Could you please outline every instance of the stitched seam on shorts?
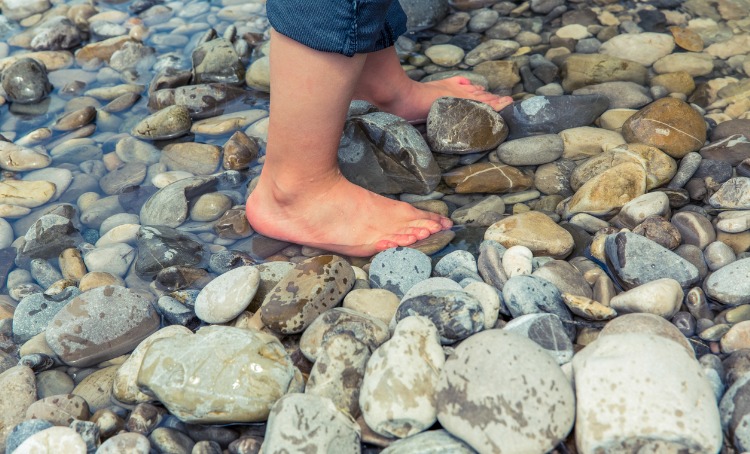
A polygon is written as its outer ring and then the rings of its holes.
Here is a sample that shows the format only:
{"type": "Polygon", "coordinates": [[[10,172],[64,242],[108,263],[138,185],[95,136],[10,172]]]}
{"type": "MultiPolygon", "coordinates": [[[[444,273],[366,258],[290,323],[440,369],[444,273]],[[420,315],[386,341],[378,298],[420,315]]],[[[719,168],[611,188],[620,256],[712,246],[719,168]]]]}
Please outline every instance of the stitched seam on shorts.
{"type": "Polygon", "coordinates": [[[352,29],[350,30],[350,34],[347,47],[344,53],[347,55],[352,55],[357,52],[358,42],[357,44],[358,28],[358,0],[352,0],[353,18],[352,25],[352,29]]]}

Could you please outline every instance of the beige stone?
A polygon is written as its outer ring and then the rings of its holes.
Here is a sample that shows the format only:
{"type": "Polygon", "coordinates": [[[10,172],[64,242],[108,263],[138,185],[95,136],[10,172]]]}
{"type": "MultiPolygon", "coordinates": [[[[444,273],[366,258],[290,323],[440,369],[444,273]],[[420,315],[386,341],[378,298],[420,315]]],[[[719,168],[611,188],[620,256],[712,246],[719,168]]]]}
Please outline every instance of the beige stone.
{"type": "Polygon", "coordinates": [[[557,259],[563,259],[572,251],[574,244],[572,236],[564,229],[558,225],[546,215],[535,211],[530,211],[516,214],[497,222],[488,228],[483,239],[497,241],[507,248],[518,245],[524,246],[530,249],[535,256],[550,256],[557,259]]]}
{"type": "Polygon", "coordinates": [[[626,143],[625,140],[620,133],[599,128],[585,126],[565,130],[559,133],[564,145],[563,158],[573,160],[577,160],[586,158],[600,154],[604,146],[614,146],[626,143]]]}

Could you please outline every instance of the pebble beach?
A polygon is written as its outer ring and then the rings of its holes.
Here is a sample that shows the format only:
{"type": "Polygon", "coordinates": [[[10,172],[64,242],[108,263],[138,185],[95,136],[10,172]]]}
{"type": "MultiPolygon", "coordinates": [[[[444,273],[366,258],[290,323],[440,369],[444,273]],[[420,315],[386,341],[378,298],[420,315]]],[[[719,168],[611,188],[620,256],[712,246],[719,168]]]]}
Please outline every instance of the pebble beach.
{"type": "Polygon", "coordinates": [[[362,101],[352,102],[337,157],[343,174],[358,185],[451,218],[455,226],[405,248],[388,249],[370,258],[352,258],[267,238],[253,231],[245,216],[245,202],[264,164],[269,102],[268,22],[264,0],[0,0],[0,453],[121,454],[381,453],[390,454],[516,453],[743,453],[750,447],[750,0],[402,0],[411,30],[395,43],[402,65],[413,80],[429,81],[459,75],[515,102],[500,112],[475,101],[445,97],[435,101],[424,124],[414,125],[362,101]]]}

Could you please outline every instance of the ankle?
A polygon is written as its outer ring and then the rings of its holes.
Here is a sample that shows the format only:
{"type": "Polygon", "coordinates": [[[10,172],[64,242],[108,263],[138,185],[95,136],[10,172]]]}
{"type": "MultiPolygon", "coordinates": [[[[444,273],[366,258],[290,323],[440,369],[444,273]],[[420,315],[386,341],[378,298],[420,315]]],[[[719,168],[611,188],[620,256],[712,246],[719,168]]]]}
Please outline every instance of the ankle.
{"type": "Polygon", "coordinates": [[[252,193],[257,195],[264,200],[270,201],[275,205],[281,207],[289,207],[299,203],[302,199],[308,201],[316,195],[331,188],[338,180],[341,175],[337,168],[335,172],[314,176],[308,174],[301,176],[296,176],[288,174],[275,174],[264,170],[257,184],[252,193]]]}

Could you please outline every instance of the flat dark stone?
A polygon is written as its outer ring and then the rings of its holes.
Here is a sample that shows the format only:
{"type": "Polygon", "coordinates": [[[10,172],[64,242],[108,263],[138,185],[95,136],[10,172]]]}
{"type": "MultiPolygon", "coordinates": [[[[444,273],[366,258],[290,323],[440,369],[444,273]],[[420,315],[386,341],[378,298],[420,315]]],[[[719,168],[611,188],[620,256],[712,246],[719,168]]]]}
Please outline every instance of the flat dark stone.
{"type": "Polygon", "coordinates": [[[591,125],[609,106],[609,99],[601,95],[584,95],[580,96],[565,95],[561,96],[536,96],[509,106],[499,112],[510,129],[508,140],[539,134],[555,134],[567,129],[591,125]]]}

